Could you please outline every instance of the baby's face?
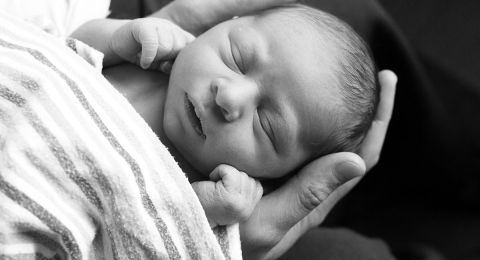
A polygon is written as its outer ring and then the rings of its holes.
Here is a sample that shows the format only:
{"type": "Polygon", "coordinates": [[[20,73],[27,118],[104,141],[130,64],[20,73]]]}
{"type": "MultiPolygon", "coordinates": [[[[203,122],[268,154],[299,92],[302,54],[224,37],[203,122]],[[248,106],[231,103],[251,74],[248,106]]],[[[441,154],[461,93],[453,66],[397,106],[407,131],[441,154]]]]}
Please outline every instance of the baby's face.
{"type": "Polygon", "coordinates": [[[266,178],[275,178],[285,175],[310,158],[313,154],[307,147],[310,143],[323,144],[333,130],[335,106],[340,102],[339,93],[330,85],[329,53],[316,46],[318,39],[305,32],[299,32],[285,24],[265,19],[257,19],[253,17],[243,17],[222,23],[205,33],[181,51],[175,62],[171,74],[164,114],[164,130],[169,139],[191,165],[204,174],[208,174],[213,168],[222,163],[231,165],[253,177],[266,178]]]}

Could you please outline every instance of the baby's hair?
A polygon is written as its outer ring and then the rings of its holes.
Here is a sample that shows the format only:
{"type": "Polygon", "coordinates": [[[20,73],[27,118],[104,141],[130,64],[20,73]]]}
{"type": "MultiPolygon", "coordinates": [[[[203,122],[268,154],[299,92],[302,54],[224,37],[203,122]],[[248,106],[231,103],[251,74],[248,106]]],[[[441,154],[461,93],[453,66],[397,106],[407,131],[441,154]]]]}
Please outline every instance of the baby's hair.
{"type": "Polygon", "coordinates": [[[379,100],[378,71],[374,63],[368,46],[352,28],[344,22],[332,15],[311,7],[301,4],[288,4],[265,11],[261,16],[267,16],[271,14],[277,14],[294,19],[311,28],[324,38],[328,38],[328,47],[341,57],[335,60],[337,64],[331,64],[342,98],[343,105],[335,110],[340,115],[332,115],[337,125],[329,137],[327,143],[314,143],[306,144],[316,157],[333,152],[345,151],[358,152],[359,147],[369,129],[376,112],[379,100]]]}

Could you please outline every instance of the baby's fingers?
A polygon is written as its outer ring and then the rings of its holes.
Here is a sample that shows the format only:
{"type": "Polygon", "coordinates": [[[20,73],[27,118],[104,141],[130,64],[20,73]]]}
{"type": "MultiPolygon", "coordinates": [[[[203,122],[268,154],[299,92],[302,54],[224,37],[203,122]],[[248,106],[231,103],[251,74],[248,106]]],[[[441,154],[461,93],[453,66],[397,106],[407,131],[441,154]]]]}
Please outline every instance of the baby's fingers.
{"type": "Polygon", "coordinates": [[[148,68],[161,69],[159,65],[165,63],[163,62],[174,59],[178,53],[183,48],[194,39],[194,36],[178,27],[178,26],[166,20],[151,18],[144,18],[135,24],[138,28],[134,30],[133,29],[134,37],[141,46],[141,53],[139,59],[139,65],[144,69],[148,68]]]}
{"type": "Polygon", "coordinates": [[[232,166],[224,164],[220,164],[211,172],[209,176],[210,180],[215,181],[220,181],[218,180],[227,181],[233,181],[236,176],[234,176],[240,172],[237,169],[232,166]]]}
{"type": "MultiPolygon", "coordinates": [[[[152,63],[157,55],[157,50],[159,47],[159,42],[157,38],[157,34],[156,31],[152,30],[139,30],[138,39],[138,41],[141,45],[140,65],[143,69],[145,69],[149,68],[152,63]]],[[[168,41],[168,38],[163,40],[168,41]]]]}
{"type": "Polygon", "coordinates": [[[254,187],[254,192],[251,193],[254,195],[252,195],[254,199],[255,205],[259,202],[263,195],[263,186],[262,186],[260,181],[256,180],[254,180],[254,184],[255,188],[254,187]]]}
{"type": "Polygon", "coordinates": [[[158,46],[156,54],[157,60],[160,61],[170,60],[174,59],[181,50],[194,39],[193,35],[181,29],[177,26],[172,24],[168,31],[160,31],[157,27],[158,41],[158,46]]]}
{"type": "Polygon", "coordinates": [[[150,65],[150,69],[159,70],[165,73],[170,73],[172,67],[173,61],[180,51],[194,39],[193,35],[190,34],[184,31],[179,28],[172,28],[169,34],[163,33],[158,35],[159,42],[159,46],[157,49],[156,57],[152,64],[150,65]]]}

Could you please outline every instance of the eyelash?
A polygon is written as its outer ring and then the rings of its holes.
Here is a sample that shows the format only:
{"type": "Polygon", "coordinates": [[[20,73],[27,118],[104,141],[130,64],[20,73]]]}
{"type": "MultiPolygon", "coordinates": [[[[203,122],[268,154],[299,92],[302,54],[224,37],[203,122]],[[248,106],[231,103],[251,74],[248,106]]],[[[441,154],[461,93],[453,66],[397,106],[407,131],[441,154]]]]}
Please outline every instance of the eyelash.
{"type": "Polygon", "coordinates": [[[264,120],[265,122],[265,118],[263,121],[262,118],[260,115],[261,111],[258,111],[261,109],[258,109],[257,112],[259,120],[261,126],[263,131],[264,131],[271,143],[274,147],[275,148],[276,148],[274,144],[271,128],[269,123],[267,119],[267,122],[268,126],[269,127],[265,126],[264,120]],[[268,127],[270,130],[269,132],[267,129],[268,127]]]}
{"type": "MultiPolygon", "coordinates": [[[[238,62],[238,58],[237,60],[235,53],[234,52],[234,48],[232,44],[231,44],[230,48],[231,50],[231,54],[233,61],[235,65],[242,74],[245,74],[245,72],[243,64],[240,63],[242,62],[238,62]]],[[[237,51],[238,53],[238,49],[235,48],[237,51]]],[[[241,58],[240,59],[241,61],[241,58]]]]}
{"type": "MultiPolygon", "coordinates": [[[[265,119],[262,120],[263,117],[260,116],[261,111],[261,107],[257,109],[257,114],[259,122],[263,132],[266,134],[270,142],[276,151],[276,147],[273,138],[273,132],[268,121],[268,118],[267,120],[268,128],[265,124],[267,123],[264,123],[265,119]],[[267,128],[271,129],[268,132],[267,128]]],[[[246,72],[242,62],[238,62],[234,50],[237,50],[237,53],[239,53],[238,49],[233,46],[232,42],[230,42],[230,49],[231,55],[233,62],[240,72],[240,73],[245,74],[246,72]]],[[[240,54],[237,55],[241,56],[240,54]]]]}

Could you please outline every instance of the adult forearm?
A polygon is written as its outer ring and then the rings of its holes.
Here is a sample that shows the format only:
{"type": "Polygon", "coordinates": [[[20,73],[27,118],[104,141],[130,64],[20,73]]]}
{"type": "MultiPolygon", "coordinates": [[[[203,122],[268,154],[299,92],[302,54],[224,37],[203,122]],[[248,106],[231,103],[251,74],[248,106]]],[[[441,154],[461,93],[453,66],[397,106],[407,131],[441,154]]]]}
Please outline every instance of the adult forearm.
{"type": "Polygon", "coordinates": [[[87,44],[96,49],[104,54],[104,58],[103,65],[106,66],[112,65],[120,63],[123,59],[118,56],[111,48],[111,40],[112,36],[116,30],[131,20],[102,19],[90,21],[84,24],[72,33],[71,37],[75,38],[87,44]]]}
{"type": "Polygon", "coordinates": [[[192,10],[192,7],[188,5],[183,5],[183,2],[173,1],[167,5],[154,13],[150,16],[154,17],[166,19],[176,24],[185,30],[193,34],[194,35],[198,35],[204,31],[208,29],[208,27],[204,25],[206,21],[202,21],[202,18],[198,17],[198,13],[202,12],[198,10],[192,10]]]}
{"type": "Polygon", "coordinates": [[[175,23],[185,30],[195,35],[198,35],[209,29],[219,23],[226,20],[230,19],[235,16],[241,16],[245,15],[276,6],[288,3],[296,2],[298,0],[264,0],[260,1],[256,0],[211,0],[207,1],[201,0],[175,0],[170,3],[161,9],[152,14],[153,17],[157,17],[167,19],[175,23]]]}

